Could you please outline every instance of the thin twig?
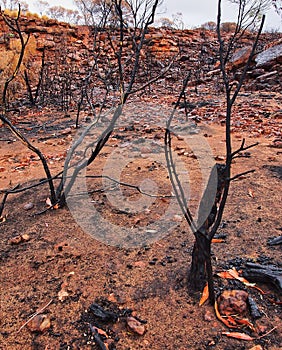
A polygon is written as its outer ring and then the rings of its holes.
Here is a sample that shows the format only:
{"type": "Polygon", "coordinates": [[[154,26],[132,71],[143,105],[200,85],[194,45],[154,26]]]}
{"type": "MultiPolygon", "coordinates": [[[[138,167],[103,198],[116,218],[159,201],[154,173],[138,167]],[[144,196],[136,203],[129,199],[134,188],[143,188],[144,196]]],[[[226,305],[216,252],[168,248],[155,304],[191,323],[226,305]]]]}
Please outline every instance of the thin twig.
{"type": "Polygon", "coordinates": [[[257,146],[260,143],[258,142],[254,143],[248,146],[245,146],[245,137],[242,141],[241,146],[231,154],[232,159],[238,158],[239,156],[238,154],[241,152],[257,146]]]}
{"type": "Polygon", "coordinates": [[[266,333],[262,335],[255,339],[260,339],[267,336],[268,335],[276,329],[277,329],[277,326],[274,327],[266,333]]]}
{"type": "Polygon", "coordinates": [[[187,75],[183,83],[183,86],[173,110],[167,122],[166,130],[165,135],[165,154],[169,175],[172,186],[179,205],[184,216],[188,224],[194,232],[195,228],[192,215],[189,208],[182,185],[178,176],[175,165],[173,161],[172,147],[171,142],[171,134],[170,127],[177,108],[179,105],[181,100],[185,93],[186,88],[191,76],[191,70],[187,75]]]}
{"type": "Polygon", "coordinates": [[[57,200],[57,202],[48,207],[41,211],[30,215],[31,217],[36,216],[42,215],[43,214],[50,210],[54,209],[57,206],[56,210],[57,209],[59,208],[59,203],[57,200]]]}
{"type": "Polygon", "coordinates": [[[255,171],[255,169],[251,169],[253,170],[249,170],[238,174],[229,179],[226,179],[230,181],[228,182],[234,181],[234,180],[250,173],[254,173],[255,171]]]}
{"type": "Polygon", "coordinates": [[[21,188],[19,188],[20,184],[16,185],[13,189],[8,189],[0,190],[0,193],[16,194],[42,185],[47,183],[51,180],[60,179],[60,175],[62,175],[62,170],[61,172],[54,176],[50,178],[44,179],[39,181],[38,183],[21,188]]]}
{"type": "Polygon", "coordinates": [[[166,68],[164,68],[160,74],[150,80],[140,87],[130,91],[129,94],[129,95],[134,94],[140,91],[145,89],[145,88],[158,80],[164,76],[170,69],[175,61],[175,57],[168,65],[166,68]]]}
{"type": "MultiPolygon", "coordinates": [[[[107,179],[121,186],[128,187],[137,190],[139,193],[152,198],[172,198],[175,196],[171,195],[161,195],[151,194],[146,192],[142,190],[139,186],[123,182],[121,182],[107,175],[87,175],[86,178],[97,179],[107,179]]],[[[78,193],[71,196],[75,196],[84,195],[88,193],[91,193],[91,191],[88,192],[78,193]]],[[[103,191],[103,189],[98,189],[100,190],[94,190],[94,194],[96,192],[103,191]]]]}
{"type": "Polygon", "coordinates": [[[43,312],[53,301],[53,299],[51,299],[46,305],[34,313],[20,328],[16,333],[19,333],[32,319],[43,312]]]}

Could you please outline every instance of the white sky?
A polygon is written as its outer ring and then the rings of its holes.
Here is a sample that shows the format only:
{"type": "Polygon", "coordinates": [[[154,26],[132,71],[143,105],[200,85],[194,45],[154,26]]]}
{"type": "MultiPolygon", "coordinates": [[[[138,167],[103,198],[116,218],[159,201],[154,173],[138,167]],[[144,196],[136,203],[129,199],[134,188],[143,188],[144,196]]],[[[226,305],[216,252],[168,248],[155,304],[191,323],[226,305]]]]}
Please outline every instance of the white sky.
{"type": "MultiPolygon", "coordinates": [[[[197,26],[209,21],[213,21],[216,22],[217,10],[217,0],[164,0],[164,3],[162,7],[163,12],[160,17],[167,17],[171,18],[172,14],[176,14],[178,12],[182,12],[185,27],[190,28],[197,26]]],[[[236,22],[236,12],[233,5],[227,0],[222,0],[222,21],[225,22],[229,21],[236,22]]],[[[267,15],[264,29],[279,29],[282,31],[282,19],[276,14],[274,10],[270,10],[267,15]]],[[[74,8],[73,0],[62,0],[58,2],[57,0],[47,0],[51,7],[60,5],[66,8],[74,8]]],[[[31,11],[36,12],[37,10],[35,5],[37,1],[33,0],[28,0],[27,2],[31,11]]]]}

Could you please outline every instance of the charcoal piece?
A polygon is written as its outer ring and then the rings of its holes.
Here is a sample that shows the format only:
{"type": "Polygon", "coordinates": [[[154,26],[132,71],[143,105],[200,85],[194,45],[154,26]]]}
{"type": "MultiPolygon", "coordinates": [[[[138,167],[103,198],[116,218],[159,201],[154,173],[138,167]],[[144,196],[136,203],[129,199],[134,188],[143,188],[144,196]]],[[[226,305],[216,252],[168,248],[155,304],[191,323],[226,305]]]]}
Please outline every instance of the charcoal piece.
{"type": "Polygon", "coordinates": [[[108,322],[116,322],[118,318],[118,316],[116,313],[109,311],[106,310],[102,307],[96,303],[92,303],[89,308],[89,309],[94,315],[97,318],[101,321],[105,323],[108,322]]]}
{"type": "Polygon", "coordinates": [[[248,302],[249,307],[250,311],[250,313],[253,319],[258,319],[262,317],[262,314],[259,309],[256,303],[253,298],[249,295],[247,300],[248,302]]]}

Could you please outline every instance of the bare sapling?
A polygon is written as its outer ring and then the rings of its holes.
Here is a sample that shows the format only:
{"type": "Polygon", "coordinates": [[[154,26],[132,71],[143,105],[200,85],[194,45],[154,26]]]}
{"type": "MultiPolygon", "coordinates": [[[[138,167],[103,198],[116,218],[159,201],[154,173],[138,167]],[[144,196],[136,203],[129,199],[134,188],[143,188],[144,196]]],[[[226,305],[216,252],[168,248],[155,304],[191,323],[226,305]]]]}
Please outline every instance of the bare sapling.
{"type": "MultiPolygon", "coordinates": [[[[209,293],[209,300],[213,304],[215,299],[211,253],[211,248],[212,240],[217,232],[222,220],[223,215],[230,189],[231,182],[236,179],[244,175],[254,172],[254,170],[250,170],[240,174],[232,175],[232,164],[234,159],[238,157],[240,153],[257,145],[257,143],[246,146],[244,138],[239,148],[234,150],[232,146],[231,130],[232,114],[232,110],[242,86],[248,70],[255,53],[258,42],[264,23],[265,17],[263,16],[255,38],[253,42],[251,52],[241,74],[239,81],[234,85],[233,82],[232,72],[228,72],[227,64],[249,25],[254,22],[257,18],[250,17],[248,22],[246,15],[245,1],[237,1],[239,8],[237,25],[235,31],[229,40],[225,42],[221,33],[221,0],[218,0],[218,6],[217,29],[219,48],[219,57],[222,80],[224,86],[226,107],[225,116],[225,162],[221,164],[215,164],[210,173],[210,179],[202,196],[199,207],[198,216],[198,221],[194,220],[187,202],[182,184],[178,176],[171,149],[172,145],[172,140],[171,123],[175,113],[175,109],[172,113],[167,123],[165,138],[165,146],[168,169],[171,182],[178,202],[185,218],[195,237],[194,245],[192,255],[192,261],[189,274],[189,285],[192,291],[197,292],[202,291],[207,282],[209,293]],[[211,194],[213,194],[213,198],[211,202],[211,194]],[[217,179],[215,184],[213,179],[217,179]]],[[[183,87],[175,107],[176,109],[182,99],[191,74],[189,73],[184,83],[183,87]]],[[[259,12],[255,11],[255,17],[259,12]]]]}

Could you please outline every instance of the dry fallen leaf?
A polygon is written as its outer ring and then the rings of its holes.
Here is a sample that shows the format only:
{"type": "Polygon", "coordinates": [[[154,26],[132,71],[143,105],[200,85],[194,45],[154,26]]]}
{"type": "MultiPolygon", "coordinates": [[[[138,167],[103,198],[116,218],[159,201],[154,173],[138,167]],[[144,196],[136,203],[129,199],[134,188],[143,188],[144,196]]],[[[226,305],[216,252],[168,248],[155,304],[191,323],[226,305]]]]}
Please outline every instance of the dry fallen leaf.
{"type": "Polygon", "coordinates": [[[219,311],[217,302],[215,302],[215,311],[217,318],[229,328],[238,328],[242,326],[247,326],[251,329],[254,330],[254,326],[246,319],[241,319],[237,317],[229,315],[226,315],[222,316],[219,311]]]}
{"type": "Polygon", "coordinates": [[[101,335],[106,336],[104,337],[108,338],[108,334],[103,330],[95,326],[93,326],[93,330],[94,328],[98,334],[101,335]]]}
{"type": "Polygon", "coordinates": [[[255,340],[256,339],[244,333],[236,332],[222,332],[222,334],[227,336],[230,337],[242,340],[251,341],[255,340]]]}
{"type": "Polygon", "coordinates": [[[255,346],[248,350],[263,350],[263,349],[261,345],[257,345],[255,346]]]}
{"type": "Polygon", "coordinates": [[[233,276],[236,279],[240,281],[246,285],[247,286],[251,287],[255,286],[255,283],[251,283],[243,277],[239,276],[239,274],[235,268],[231,269],[228,270],[228,271],[232,277],[233,276]]]}
{"type": "Polygon", "coordinates": [[[227,271],[223,271],[216,274],[218,275],[218,276],[225,279],[234,279],[234,277],[230,275],[231,274],[227,271]]]}
{"type": "Polygon", "coordinates": [[[211,242],[214,243],[222,243],[226,241],[224,239],[214,238],[213,238],[211,242]]]}
{"type": "Polygon", "coordinates": [[[199,304],[199,306],[203,305],[208,299],[209,298],[209,294],[208,283],[207,283],[204,288],[202,294],[199,304]]]}
{"type": "Polygon", "coordinates": [[[52,206],[52,203],[49,197],[48,197],[45,202],[46,202],[47,206],[50,207],[52,206]]]}
{"type": "Polygon", "coordinates": [[[229,328],[237,328],[236,321],[235,324],[230,323],[232,322],[232,321],[230,317],[225,317],[221,316],[220,312],[219,314],[218,305],[216,301],[214,305],[216,315],[219,320],[223,323],[229,328]]]}
{"type": "Polygon", "coordinates": [[[229,279],[236,279],[245,284],[246,286],[251,287],[255,287],[255,283],[251,283],[246,279],[245,278],[240,276],[238,272],[235,268],[224,271],[217,273],[218,276],[222,278],[229,279]]]}
{"type": "Polygon", "coordinates": [[[254,326],[248,319],[244,319],[236,318],[236,322],[239,324],[247,327],[253,331],[255,331],[255,327],[254,326]]]}
{"type": "Polygon", "coordinates": [[[6,222],[7,218],[7,216],[5,215],[3,216],[1,216],[0,219],[0,223],[2,223],[6,222]]]}

